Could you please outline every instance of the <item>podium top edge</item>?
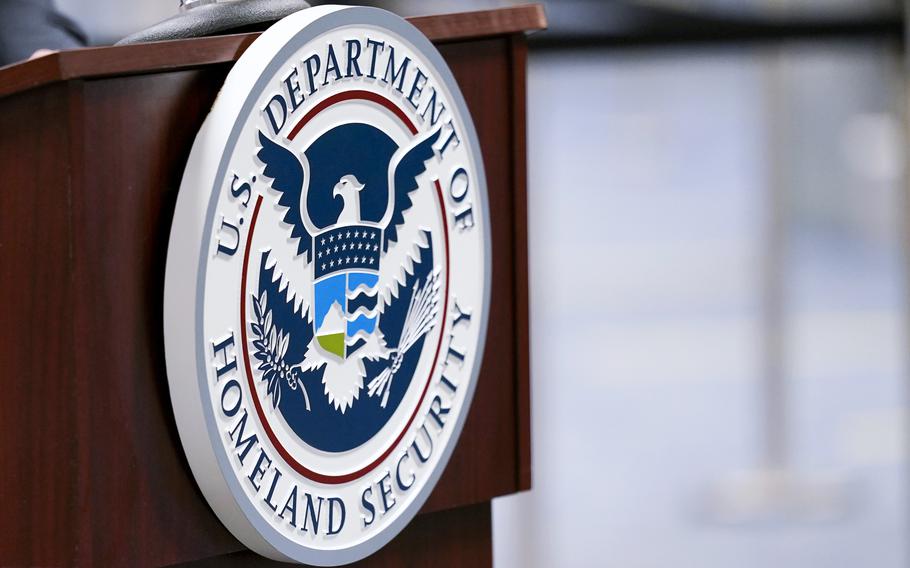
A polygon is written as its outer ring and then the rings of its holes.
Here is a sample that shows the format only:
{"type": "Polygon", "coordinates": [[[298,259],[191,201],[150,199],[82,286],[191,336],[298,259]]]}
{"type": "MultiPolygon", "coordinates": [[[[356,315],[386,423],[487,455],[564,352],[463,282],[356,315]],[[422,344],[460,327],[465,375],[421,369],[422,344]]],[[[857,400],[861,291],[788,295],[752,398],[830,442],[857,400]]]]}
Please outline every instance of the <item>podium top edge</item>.
{"type": "MultiPolygon", "coordinates": [[[[58,52],[34,59],[0,67],[0,98],[49,84],[69,80],[170,71],[236,61],[252,42],[258,37],[259,33],[238,34],[127,45],[77,49],[58,52]]],[[[412,17],[406,18],[433,42],[440,43],[514,34],[527,33],[546,29],[547,23],[544,7],[538,3],[498,9],[412,17]]]]}

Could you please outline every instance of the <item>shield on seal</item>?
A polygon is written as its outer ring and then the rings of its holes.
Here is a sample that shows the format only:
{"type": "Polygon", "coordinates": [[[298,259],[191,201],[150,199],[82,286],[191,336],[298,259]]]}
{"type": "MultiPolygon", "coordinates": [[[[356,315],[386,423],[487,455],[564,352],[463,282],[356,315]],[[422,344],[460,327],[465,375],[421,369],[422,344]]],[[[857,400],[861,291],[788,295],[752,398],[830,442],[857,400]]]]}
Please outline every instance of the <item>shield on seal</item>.
{"type": "Polygon", "coordinates": [[[317,343],[323,351],[343,360],[354,353],[376,329],[378,317],[376,304],[383,233],[381,222],[386,213],[389,200],[388,171],[390,160],[399,147],[388,135],[373,126],[359,123],[348,123],[330,129],[313,142],[304,152],[309,168],[312,189],[307,196],[307,212],[313,225],[324,229],[314,236],[315,270],[313,293],[315,310],[313,325],[317,343]]]}
{"type": "Polygon", "coordinates": [[[316,279],[314,283],[314,330],[317,341],[322,350],[341,359],[355,352],[375,330],[378,317],[376,311],[377,285],[379,277],[379,244],[382,232],[379,228],[365,225],[342,225],[326,231],[316,236],[316,279]]]}

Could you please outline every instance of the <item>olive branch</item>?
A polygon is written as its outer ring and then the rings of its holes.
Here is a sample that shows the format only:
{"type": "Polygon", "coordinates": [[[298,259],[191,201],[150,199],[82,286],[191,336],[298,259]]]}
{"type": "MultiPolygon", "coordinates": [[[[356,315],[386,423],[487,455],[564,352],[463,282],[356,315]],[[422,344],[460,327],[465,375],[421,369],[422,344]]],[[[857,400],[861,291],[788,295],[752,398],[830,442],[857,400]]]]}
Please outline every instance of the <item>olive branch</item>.
{"type": "Polygon", "coordinates": [[[258,370],[263,371],[262,380],[267,381],[267,394],[270,395],[273,408],[277,407],[280,401],[282,382],[286,383],[291,390],[297,390],[298,384],[304,397],[306,409],[310,411],[310,402],[306,390],[301,381],[302,373],[299,366],[290,366],[284,359],[291,339],[290,334],[278,328],[273,322],[272,313],[268,308],[268,298],[267,293],[264,289],[258,298],[255,294],[252,295],[253,305],[256,322],[251,324],[251,328],[254,335],[253,345],[256,349],[255,357],[259,362],[258,370]]]}
{"type": "Polygon", "coordinates": [[[427,276],[424,285],[420,288],[420,282],[416,280],[413,286],[412,294],[401,332],[398,347],[392,351],[392,363],[387,367],[368,384],[368,395],[373,396],[382,396],[380,406],[385,408],[388,402],[392,380],[400,368],[407,352],[417,341],[434,328],[439,310],[440,296],[440,269],[436,268],[427,276]]]}

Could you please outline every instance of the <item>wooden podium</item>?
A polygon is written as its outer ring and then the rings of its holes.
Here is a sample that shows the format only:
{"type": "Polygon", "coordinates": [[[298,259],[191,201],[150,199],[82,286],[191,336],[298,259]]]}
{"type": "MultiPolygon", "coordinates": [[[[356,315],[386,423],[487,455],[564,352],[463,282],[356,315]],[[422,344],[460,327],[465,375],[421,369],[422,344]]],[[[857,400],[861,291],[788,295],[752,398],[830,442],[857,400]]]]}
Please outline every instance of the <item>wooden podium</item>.
{"type": "MultiPolygon", "coordinates": [[[[197,487],[183,453],[172,412],[163,353],[162,298],[167,242],[176,196],[190,147],[232,64],[258,35],[241,35],[69,51],[0,69],[0,361],[4,394],[0,406],[0,566],[273,565],[245,549],[219,522],[197,487]]],[[[415,18],[409,20],[437,44],[459,82],[476,124],[488,178],[494,266],[488,337],[476,394],[463,432],[445,473],[419,515],[393,542],[357,566],[483,566],[492,564],[490,499],[530,488],[530,450],[525,133],[525,32],[545,27],[542,7],[534,5],[500,10],[415,18]]]]}

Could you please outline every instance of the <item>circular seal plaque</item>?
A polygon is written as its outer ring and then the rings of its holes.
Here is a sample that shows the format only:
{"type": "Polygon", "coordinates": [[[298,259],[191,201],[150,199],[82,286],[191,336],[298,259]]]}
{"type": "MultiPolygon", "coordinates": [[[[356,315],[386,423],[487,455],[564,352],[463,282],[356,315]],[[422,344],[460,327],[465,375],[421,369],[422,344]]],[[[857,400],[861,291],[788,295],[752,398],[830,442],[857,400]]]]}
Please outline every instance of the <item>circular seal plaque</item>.
{"type": "Polygon", "coordinates": [[[170,389],[181,440],[196,480],[219,519],[248,547],[272,559],[336,566],[363,558],[391,540],[417,512],[441,474],[457,440],[473,395],[486,332],[490,271],[489,222],[484,171],[474,128],[455,80],[435,48],[415,27],[386,11],[358,7],[318,7],[282,19],[254,42],[235,65],[196,139],[182,181],[169,243],[165,289],[165,344],[170,389]]]}

